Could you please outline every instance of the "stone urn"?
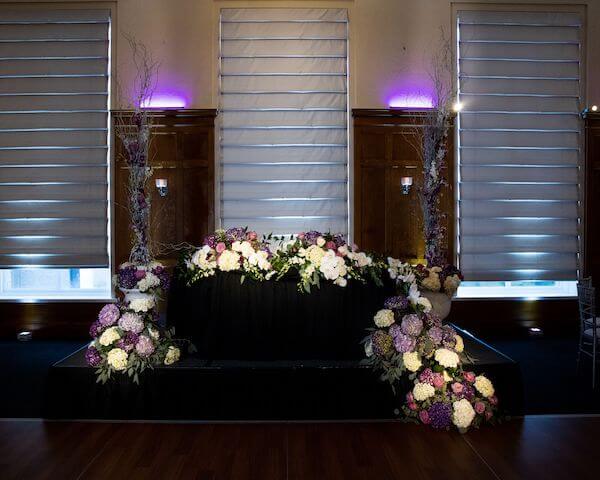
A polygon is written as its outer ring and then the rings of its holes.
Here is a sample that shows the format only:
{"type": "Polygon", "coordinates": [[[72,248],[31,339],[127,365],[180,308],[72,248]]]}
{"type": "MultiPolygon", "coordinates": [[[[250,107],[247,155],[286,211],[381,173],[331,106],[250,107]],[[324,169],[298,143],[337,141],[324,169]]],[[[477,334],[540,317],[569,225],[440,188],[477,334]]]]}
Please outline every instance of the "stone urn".
{"type": "Polygon", "coordinates": [[[438,315],[442,320],[446,318],[450,314],[452,298],[443,292],[437,292],[422,290],[421,295],[429,300],[432,306],[432,312],[438,315]]]}

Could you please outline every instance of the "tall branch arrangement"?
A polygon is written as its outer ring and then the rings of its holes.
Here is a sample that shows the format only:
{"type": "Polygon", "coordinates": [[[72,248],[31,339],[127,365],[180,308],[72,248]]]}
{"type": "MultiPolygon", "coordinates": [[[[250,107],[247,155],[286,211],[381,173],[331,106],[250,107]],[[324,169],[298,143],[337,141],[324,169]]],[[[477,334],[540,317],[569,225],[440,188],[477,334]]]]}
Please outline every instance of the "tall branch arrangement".
{"type": "Polygon", "coordinates": [[[447,166],[445,161],[447,150],[447,143],[453,115],[453,105],[456,95],[452,80],[453,64],[454,57],[450,41],[441,30],[439,43],[432,56],[429,67],[429,75],[434,91],[434,105],[432,109],[426,111],[423,118],[423,125],[416,129],[417,133],[409,141],[415,149],[419,156],[423,166],[423,184],[420,190],[420,202],[423,214],[423,224],[425,243],[425,258],[429,265],[445,265],[447,261],[447,229],[445,225],[446,214],[440,208],[440,196],[442,189],[448,184],[445,175],[447,166]]]}
{"type": "Polygon", "coordinates": [[[149,157],[151,138],[150,132],[152,124],[152,116],[142,106],[151,99],[155,88],[159,64],[145,45],[132,37],[125,35],[132,52],[132,57],[136,73],[133,89],[128,95],[124,96],[119,88],[120,105],[125,108],[115,117],[115,133],[123,145],[123,154],[129,170],[128,187],[128,207],[133,238],[132,247],[129,258],[130,262],[141,265],[148,264],[152,257],[150,238],[150,196],[146,189],[147,182],[152,173],[149,163],[149,157]]]}

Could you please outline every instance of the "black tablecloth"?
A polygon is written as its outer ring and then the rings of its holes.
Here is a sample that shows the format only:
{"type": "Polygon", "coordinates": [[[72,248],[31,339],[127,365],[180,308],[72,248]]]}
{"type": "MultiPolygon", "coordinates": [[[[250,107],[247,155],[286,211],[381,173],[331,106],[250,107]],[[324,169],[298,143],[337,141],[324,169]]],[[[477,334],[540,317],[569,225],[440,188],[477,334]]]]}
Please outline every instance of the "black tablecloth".
{"type": "Polygon", "coordinates": [[[359,359],[365,356],[360,342],[366,335],[366,328],[373,325],[373,316],[383,305],[385,298],[393,294],[394,288],[391,282],[379,288],[372,283],[350,281],[346,287],[340,287],[325,281],[310,293],[298,292],[297,277],[274,281],[257,282],[247,279],[240,284],[240,274],[219,272],[215,276],[203,279],[189,288],[182,281],[175,280],[170,290],[168,312],[168,323],[176,327],[176,336],[191,339],[203,358],[216,359],[263,360],[306,359],[359,359]]]}

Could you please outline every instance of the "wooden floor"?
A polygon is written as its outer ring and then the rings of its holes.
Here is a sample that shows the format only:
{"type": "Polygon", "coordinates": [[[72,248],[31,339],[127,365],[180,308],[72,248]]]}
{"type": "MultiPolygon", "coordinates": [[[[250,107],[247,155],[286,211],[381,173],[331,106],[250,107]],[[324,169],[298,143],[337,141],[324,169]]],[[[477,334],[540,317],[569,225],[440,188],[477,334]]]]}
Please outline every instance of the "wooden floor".
{"type": "Polygon", "coordinates": [[[453,432],[435,432],[423,427],[398,423],[351,423],[203,424],[129,423],[70,423],[10,420],[0,421],[0,480],[59,479],[232,479],[236,480],[307,479],[313,480],[344,479],[437,479],[598,479],[598,449],[596,441],[600,438],[600,417],[527,417],[521,420],[513,420],[495,428],[487,428],[464,435],[453,432]]]}

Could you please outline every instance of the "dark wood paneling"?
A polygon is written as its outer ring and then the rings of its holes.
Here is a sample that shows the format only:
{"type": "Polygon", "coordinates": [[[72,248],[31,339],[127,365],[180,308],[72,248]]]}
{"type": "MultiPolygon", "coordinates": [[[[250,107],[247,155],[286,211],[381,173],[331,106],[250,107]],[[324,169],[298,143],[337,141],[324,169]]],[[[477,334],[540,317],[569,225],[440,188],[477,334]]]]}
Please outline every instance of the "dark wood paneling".
{"type": "Polygon", "coordinates": [[[597,218],[600,210],[600,113],[587,113],[584,115],[586,148],[585,165],[584,226],[583,232],[584,244],[583,252],[584,264],[583,271],[585,276],[591,276],[597,280],[600,279],[600,223],[597,218]]]}
{"type": "MultiPolygon", "coordinates": [[[[152,112],[154,123],[152,129],[153,139],[150,158],[153,174],[148,183],[148,190],[151,194],[151,233],[157,258],[171,263],[177,254],[169,249],[170,246],[184,242],[198,244],[214,227],[214,124],[215,110],[165,110],[152,112]],[[165,178],[168,182],[168,195],[162,198],[155,187],[155,178],[165,178]]],[[[127,260],[131,245],[131,233],[126,206],[127,178],[128,172],[120,143],[116,138],[115,185],[115,263],[117,265],[127,260]]],[[[116,111],[113,115],[118,115],[122,112],[116,111]]]]}
{"type": "MultiPolygon", "coordinates": [[[[404,259],[424,258],[424,243],[422,231],[422,218],[418,192],[423,180],[422,163],[410,140],[425,121],[425,112],[394,110],[371,110],[353,109],[354,125],[355,224],[354,233],[356,241],[362,248],[404,259]],[[413,177],[413,187],[408,195],[401,194],[400,179],[403,175],[413,177]]],[[[453,261],[454,243],[454,208],[453,179],[454,173],[453,136],[452,131],[449,136],[446,176],[449,185],[442,194],[442,207],[447,216],[449,262],[453,261]]]]}

